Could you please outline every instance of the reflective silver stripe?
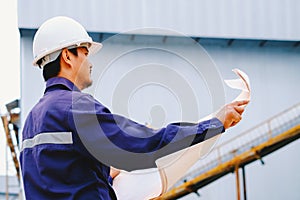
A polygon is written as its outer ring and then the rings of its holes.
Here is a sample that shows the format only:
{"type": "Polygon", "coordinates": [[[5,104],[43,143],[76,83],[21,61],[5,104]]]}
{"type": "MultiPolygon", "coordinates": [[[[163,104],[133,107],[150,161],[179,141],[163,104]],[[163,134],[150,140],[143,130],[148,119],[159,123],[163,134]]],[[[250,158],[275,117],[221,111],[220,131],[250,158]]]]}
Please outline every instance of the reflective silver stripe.
{"type": "Polygon", "coordinates": [[[44,144],[71,144],[73,143],[72,136],[72,132],[44,132],[46,133],[41,133],[33,137],[34,138],[24,140],[22,143],[21,151],[22,151],[26,148],[32,148],[37,145],[44,144]]]}

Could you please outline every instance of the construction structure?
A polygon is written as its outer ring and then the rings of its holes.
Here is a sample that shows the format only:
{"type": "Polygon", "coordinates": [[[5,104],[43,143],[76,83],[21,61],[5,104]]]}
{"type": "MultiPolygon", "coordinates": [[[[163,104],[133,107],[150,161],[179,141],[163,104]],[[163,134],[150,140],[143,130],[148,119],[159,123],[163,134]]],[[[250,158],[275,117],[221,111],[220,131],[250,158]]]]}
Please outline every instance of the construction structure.
{"type": "Polygon", "coordinates": [[[298,104],[284,111],[248,130],[229,141],[218,146],[205,158],[202,160],[200,165],[184,177],[183,180],[179,181],[175,187],[157,199],[177,199],[190,193],[194,192],[198,195],[197,190],[220,178],[229,173],[235,173],[236,177],[236,182],[237,200],[247,199],[245,166],[248,164],[257,160],[264,164],[263,157],[300,138],[300,102],[298,104]],[[241,191],[239,169],[242,168],[243,191],[241,191]]]}
{"type": "MultiPolygon", "coordinates": [[[[6,142],[8,150],[6,150],[6,173],[5,177],[1,177],[2,180],[5,179],[5,187],[5,191],[1,191],[1,195],[6,197],[4,199],[19,199],[20,188],[20,166],[18,161],[19,151],[19,139],[20,117],[20,112],[19,101],[18,99],[6,104],[7,112],[2,114],[1,118],[6,138],[6,142]],[[10,175],[9,171],[15,171],[15,176],[10,175]],[[12,167],[10,164],[10,159],[14,165],[12,167]]],[[[2,189],[4,185],[1,185],[2,189]]]]}

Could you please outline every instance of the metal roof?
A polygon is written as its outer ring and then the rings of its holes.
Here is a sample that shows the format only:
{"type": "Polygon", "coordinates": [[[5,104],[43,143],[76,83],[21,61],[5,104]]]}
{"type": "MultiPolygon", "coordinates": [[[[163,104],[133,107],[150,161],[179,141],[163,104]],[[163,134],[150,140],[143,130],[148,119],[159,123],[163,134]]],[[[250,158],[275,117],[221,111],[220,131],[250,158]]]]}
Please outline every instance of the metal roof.
{"type": "MultiPolygon", "coordinates": [[[[164,1],[156,0],[129,0],[125,1],[119,0],[51,0],[46,1],[34,0],[18,0],[18,14],[19,28],[35,29],[39,27],[42,22],[51,17],[59,15],[66,15],[74,18],[83,24],[89,32],[112,33],[119,33],[147,27],[154,27],[163,29],[158,33],[145,33],[150,34],[168,35],[173,33],[163,31],[164,29],[173,30],[189,36],[197,37],[220,38],[251,39],[280,40],[289,40],[296,41],[300,40],[300,26],[297,25],[300,18],[300,1],[296,0],[288,0],[284,1],[280,0],[245,0],[241,1],[237,0],[191,0],[187,1],[179,0],[168,0],[164,1]]],[[[136,32],[144,34],[140,29],[136,32]]]]}

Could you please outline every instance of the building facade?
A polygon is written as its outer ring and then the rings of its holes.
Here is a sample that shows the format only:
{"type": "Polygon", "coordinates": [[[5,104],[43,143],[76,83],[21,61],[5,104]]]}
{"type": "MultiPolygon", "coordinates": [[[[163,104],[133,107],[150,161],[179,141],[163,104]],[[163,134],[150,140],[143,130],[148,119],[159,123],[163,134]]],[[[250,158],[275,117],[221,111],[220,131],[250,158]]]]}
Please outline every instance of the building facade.
{"type": "MultiPolygon", "coordinates": [[[[61,1],[57,0],[49,1],[28,0],[30,1],[19,1],[18,19],[21,36],[21,95],[22,121],[43,93],[44,85],[40,69],[32,66],[32,45],[33,35],[42,22],[51,17],[59,15],[70,16],[82,23],[94,39],[104,44],[103,50],[91,58],[93,65],[93,86],[84,91],[93,95],[114,112],[127,116],[141,123],[156,127],[160,127],[170,122],[181,120],[194,121],[214,111],[221,105],[234,99],[238,92],[224,86],[223,80],[235,78],[232,69],[239,68],[249,75],[252,91],[252,99],[241,123],[224,134],[219,142],[226,141],[247,129],[300,102],[299,86],[298,82],[300,71],[300,28],[297,24],[300,17],[298,10],[300,4],[297,0],[281,1],[253,1],[249,0],[241,2],[236,0],[222,1],[169,1],[98,1],[94,0],[86,1],[75,0],[61,1]]],[[[299,199],[299,182],[300,176],[297,172],[300,166],[299,151],[299,141],[296,141],[265,158],[266,165],[262,167],[258,161],[247,166],[247,183],[249,199],[299,199]]],[[[227,176],[203,188],[200,192],[204,199],[235,199],[234,175],[227,176]]],[[[196,194],[191,194],[182,199],[196,199],[196,194]]]]}

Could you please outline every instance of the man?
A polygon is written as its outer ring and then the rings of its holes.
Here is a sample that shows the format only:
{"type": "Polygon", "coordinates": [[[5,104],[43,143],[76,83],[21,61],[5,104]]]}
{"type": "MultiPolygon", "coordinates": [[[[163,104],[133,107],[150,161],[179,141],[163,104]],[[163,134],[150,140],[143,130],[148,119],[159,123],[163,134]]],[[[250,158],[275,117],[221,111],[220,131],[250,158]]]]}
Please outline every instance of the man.
{"type": "Polygon", "coordinates": [[[27,199],[113,199],[117,199],[111,185],[110,166],[127,170],[140,169],[154,167],[156,159],[165,155],[202,141],[222,132],[240,122],[246,101],[234,102],[223,107],[212,119],[195,124],[189,123],[174,123],[158,130],[152,129],[121,116],[113,114],[99,102],[90,95],[80,92],[92,84],[91,75],[92,66],[88,59],[88,55],[95,53],[101,48],[101,44],[92,41],[85,30],[78,22],[66,17],[54,17],[43,24],[36,33],[33,42],[34,64],[42,68],[46,86],[44,95],[31,111],[27,117],[23,130],[23,140],[20,158],[25,194],[27,199]]]}

